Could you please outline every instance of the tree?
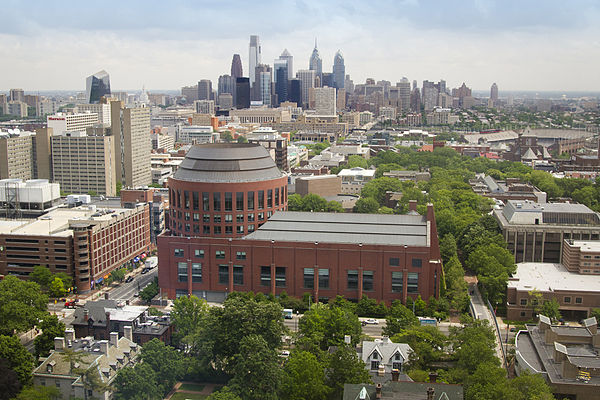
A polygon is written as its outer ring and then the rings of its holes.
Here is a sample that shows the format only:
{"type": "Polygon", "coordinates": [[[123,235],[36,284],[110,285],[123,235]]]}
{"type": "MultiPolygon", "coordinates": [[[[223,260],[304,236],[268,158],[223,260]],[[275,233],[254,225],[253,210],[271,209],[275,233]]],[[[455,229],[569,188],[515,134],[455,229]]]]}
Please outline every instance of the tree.
{"type": "Polygon", "coordinates": [[[560,305],[557,300],[553,298],[553,299],[544,302],[541,308],[540,313],[548,317],[554,323],[561,319],[561,314],[559,310],[560,305]]]}
{"type": "Polygon", "coordinates": [[[65,296],[66,292],[66,290],[63,283],[61,279],[57,277],[54,277],[49,287],[49,292],[50,296],[57,298],[59,298],[65,296]]]}
{"type": "Polygon", "coordinates": [[[595,308],[591,310],[590,317],[595,317],[598,323],[599,321],[600,323],[600,308],[595,308]]]}
{"type": "Polygon", "coordinates": [[[384,205],[385,201],[385,193],[388,191],[398,191],[402,188],[402,184],[398,179],[387,177],[380,177],[372,180],[365,185],[361,191],[361,197],[372,197],[377,201],[379,205],[384,205]]]}
{"type": "Polygon", "coordinates": [[[364,197],[357,200],[354,207],[354,213],[366,213],[373,214],[378,212],[380,206],[378,202],[374,198],[370,197],[364,197]]]}
{"type": "Polygon", "coordinates": [[[498,366],[501,364],[495,354],[495,348],[496,344],[494,334],[487,320],[469,320],[461,327],[450,327],[450,339],[455,356],[457,359],[457,367],[454,372],[459,381],[463,381],[467,376],[472,375],[480,364],[489,363],[498,366]]]}
{"type": "Polygon", "coordinates": [[[171,313],[171,319],[172,323],[175,328],[173,339],[176,344],[186,340],[184,339],[191,335],[201,326],[201,322],[206,319],[209,312],[209,307],[205,300],[204,300],[192,295],[193,296],[184,296],[180,297],[174,301],[171,313]]]}
{"type": "Polygon", "coordinates": [[[303,211],[303,206],[302,197],[298,194],[295,193],[288,196],[288,210],[291,211],[303,211]]]}
{"type": "Polygon", "coordinates": [[[342,344],[337,346],[334,352],[328,355],[327,362],[327,366],[326,383],[329,387],[331,391],[331,398],[342,398],[344,384],[350,384],[371,383],[371,378],[366,368],[365,364],[358,356],[353,346],[342,344]]]}
{"type": "Polygon", "coordinates": [[[316,345],[323,351],[327,350],[331,346],[338,346],[344,344],[344,339],[346,335],[350,335],[352,344],[356,345],[360,338],[362,330],[357,315],[346,309],[339,307],[317,303],[308,310],[299,321],[299,331],[302,336],[316,345]]]}
{"type": "Polygon", "coordinates": [[[33,357],[21,343],[17,335],[9,336],[0,335],[0,359],[5,359],[8,363],[8,368],[15,372],[21,385],[23,387],[28,385],[31,379],[31,374],[35,366],[33,357]]]}
{"type": "Polygon", "coordinates": [[[412,326],[393,336],[391,340],[396,343],[406,343],[414,350],[409,359],[410,369],[426,369],[432,363],[441,359],[444,353],[443,350],[448,340],[446,336],[440,332],[438,328],[434,326],[412,326]]]}
{"type": "Polygon", "coordinates": [[[60,272],[55,274],[54,273],[54,277],[58,277],[63,283],[65,289],[67,289],[72,288],[73,284],[73,277],[64,272],[60,272]]]}
{"type": "Polygon", "coordinates": [[[157,383],[162,394],[165,395],[171,390],[174,385],[184,374],[185,368],[181,354],[171,347],[166,345],[160,340],[155,338],[145,344],[141,349],[141,360],[152,368],[156,373],[157,383]]]}
{"type": "Polygon", "coordinates": [[[267,399],[276,400],[281,382],[281,369],[279,365],[279,358],[277,353],[267,342],[262,336],[255,334],[251,334],[243,338],[239,343],[239,352],[235,357],[235,364],[233,367],[233,377],[229,383],[232,389],[245,400],[256,400],[267,399]]]}
{"type": "Polygon", "coordinates": [[[454,235],[448,233],[441,238],[439,243],[441,256],[443,261],[444,265],[450,260],[450,258],[457,255],[457,244],[454,235]]]}
{"type": "Polygon", "coordinates": [[[467,379],[465,383],[466,387],[465,396],[465,400],[485,400],[508,399],[514,399],[516,398],[507,381],[505,371],[495,363],[485,362],[481,362],[471,375],[467,379]]]}
{"type": "Polygon", "coordinates": [[[366,159],[359,155],[350,155],[348,158],[348,167],[351,168],[359,167],[364,169],[368,168],[368,164],[366,159]]]}
{"type": "Polygon", "coordinates": [[[140,292],[140,298],[146,302],[146,303],[150,303],[153,298],[157,295],[158,295],[160,290],[158,284],[158,279],[159,278],[155,277],[153,282],[145,288],[140,292]]]}
{"type": "Polygon", "coordinates": [[[242,399],[227,386],[223,386],[219,391],[215,392],[214,392],[209,396],[208,396],[207,400],[240,400],[242,399]]]}
{"type": "Polygon", "coordinates": [[[230,143],[233,141],[233,137],[230,131],[223,131],[220,136],[221,140],[225,142],[230,143]]]}
{"type": "Polygon", "coordinates": [[[33,387],[29,387],[24,389],[16,396],[15,400],[57,400],[62,398],[62,396],[59,389],[55,387],[51,386],[35,386],[33,387]]]}
{"type": "Polygon", "coordinates": [[[412,311],[402,304],[399,300],[393,302],[386,319],[386,325],[383,329],[383,334],[390,337],[403,331],[408,328],[419,324],[419,320],[412,311]]]}
{"type": "Polygon", "coordinates": [[[238,144],[248,143],[248,141],[246,137],[244,136],[238,136],[237,140],[236,140],[238,144]]]}
{"type": "Polygon", "coordinates": [[[112,281],[116,281],[121,282],[125,279],[126,272],[125,268],[119,268],[112,271],[109,277],[112,281]]]}
{"type": "Polygon", "coordinates": [[[43,332],[34,339],[35,351],[35,355],[38,357],[45,357],[49,355],[51,350],[54,348],[54,337],[63,337],[65,329],[65,324],[59,321],[58,316],[47,314],[42,320],[42,321],[37,327],[43,332]]]}
{"type": "Polygon", "coordinates": [[[321,212],[326,211],[327,207],[327,201],[323,198],[315,194],[310,193],[302,198],[302,210],[305,211],[321,212]]]}
{"type": "Polygon", "coordinates": [[[527,370],[525,370],[517,377],[509,381],[509,384],[517,395],[512,398],[519,400],[528,400],[532,399],[539,400],[553,400],[552,390],[541,375],[537,374],[532,374],[527,370]]]}
{"type": "Polygon", "coordinates": [[[284,367],[284,375],[282,383],[281,394],[283,399],[294,400],[320,400],[326,397],[329,390],[325,383],[325,372],[324,365],[317,359],[315,355],[305,351],[293,351],[284,367]]]}
{"type": "Polygon", "coordinates": [[[48,287],[52,281],[52,274],[49,268],[44,267],[39,265],[35,265],[32,272],[29,276],[30,280],[37,283],[39,285],[44,288],[48,288],[48,287]]]}
{"type": "Polygon", "coordinates": [[[327,203],[326,210],[328,212],[344,213],[345,211],[341,204],[339,202],[332,200],[327,203]]]}
{"type": "Polygon", "coordinates": [[[5,400],[12,399],[20,390],[22,386],[15,371],[11,370],[9,361],[3,358],[0,358],[0,400],[5,400]]]}
{"type": "Polygon", "coordinates": [[[119,370],[113,382],[114,394],[114,398],[117,400],[157,400],[162,398],[159,386],[156,381],[157,375],[149,364],[139,363],[132,367],[125,367],[119,370]]]}
{"type": "Polygon", "coordinates": [[[23,281],[16,277],[12,276],[8,276],[0,282],[0,321],[2,321],[0,328],[0,334],[13,334],[14,331],[21,332],[27,331],[37,324],[38,320],[44,316],[47,309],[48,301],[48,296],[42,293],[38,284],[34,282],[23,281]]]}

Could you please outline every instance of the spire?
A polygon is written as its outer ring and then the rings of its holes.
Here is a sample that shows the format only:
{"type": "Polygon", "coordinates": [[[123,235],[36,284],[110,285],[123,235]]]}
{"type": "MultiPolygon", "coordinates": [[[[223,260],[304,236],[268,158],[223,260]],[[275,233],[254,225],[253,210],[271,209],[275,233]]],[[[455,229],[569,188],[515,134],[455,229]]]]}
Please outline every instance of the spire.
{"type": "Polygon", "coordinates": [[[315,36],[315,49],[317,49],[317,39],[315,36]]]}

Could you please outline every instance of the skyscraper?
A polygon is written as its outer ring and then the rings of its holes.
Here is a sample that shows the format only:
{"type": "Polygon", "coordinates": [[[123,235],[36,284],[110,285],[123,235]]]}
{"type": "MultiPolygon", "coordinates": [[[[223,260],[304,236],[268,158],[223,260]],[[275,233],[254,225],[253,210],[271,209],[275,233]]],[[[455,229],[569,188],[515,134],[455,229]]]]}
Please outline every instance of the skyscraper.
{"type": "Polygon", "coordinates": [[[316,72],[313,70],[298,70],[297,74],[297,78],[301,81],[301,99],[302,107],[307,107],[309,102],[309,89],[314,87],[315,76],[316,72]]]}
{"type": "Polygon", "coordinates": [[[274,60],[274,73],[273,73],[275,84],[275,93],[277,96],[277,105],[283,102],[288,100],[288,60],[281,58],[274,60]]]}
{"type": "Polygon", "coordinates": [[[490,98],[493,102],[497,102],[498,98],[498,87],[496,83],[493,83],[491,87],[490,94],[490,98]]]}
{"type": "Polygon", "coordinates": [[[409,110],[410,108],[411,89],[411,85],[409,81],[406,77],[403,77],[400,82],[397,83],[397,87],[399,88],[399,97],[402,111],[405,112],[409,110]]]}
{"type": "Polygon", "coordinates": [[[315,106],[316,114],[321,115],[336,115],[336,89],[332,87],[323,87],[321,88],[313,88],[314,92],[315,106]]]}
{"type": "Polygon", "coordinates": [[[218,80],[218,95],[220,95],[226,93],[233,94],[234,88],[234,81],[232,76],[228,75],[221,75],[218,80]]]}
{"type": "Polygon", "coordinates": [[[293,67],[293,57],[286,48],[282,53],[279,58],[281,60],[286,60],[287,62],[287,68],[288,72],[287,79],[290,80],[294,78],[293,67]]]}
{"type": "Polygon", "coordinates": [[[251,89],[251,100],[258,101],[262,101],[266,105],[270,105],[271,76],[272,68],[268,65],[264,64],[260,64],[256,66],[254,73],[255,81],[254,85],[251,89]],[[267,90],[269,94],[267,102],[265,100],[267,90]],[[268,73],[268,80],[266,75],[262,74],[268,73]]]}
{"type": "Polygon", "coordinates": [[[255,78],[255,70],[257,66],[261,63],[261,48],[259,39],[259,35],[250,35],[249,54],[249,68],[250,86],[254,88],[255,78]]]}
{"type": "Polygon", "coordinates": [[[109,75],[106,71],[102,70],[86,78],[86,99],[88,103],[92,104],[99,103],[102,96],[109,97],[111,93],[110,86],[110,80],[109,75]]]}
{"type": "Polygon", "coordinates": [[[341,89],[345,87],[345,70],[344,59],[342,55],[340,50],[338,50],[334,57],[333,72],[333,86],[337,89],[341,89]]]}
{"type": "MultiPolygon", "coordinates": [[[[322,61],[321,57],[317,48],[317,41],[315,38],[315,46],[311,55],[309,62],[309,70],[315,71],[315,77],[319,77],[320,80],[322,77],[322,61]]],[[[304,93],[303,96],[304,98],[304,93]]]]}
{"type": "Polygon", "coordinates": [[[200,80],[198,83],[198,95],[197,99],[200,100],[211,100],[212,94],[212,82],[209,80],[200,80]]]}
{"type": "Polygon", "coordinates": [[[236,101],[235,105],[237,109],[244,109],[250,107],[250,87],[249,78],[245,77],[238,77],[236,80],[236,101]]]}
{"type": "Polygon", "coordinates": [[[243,76],[243,71],[241,59],[239,54],[234,54],[232,59],[231,68],[231,75],[235,84],[236,79],[243,76]]]}
{"type": "Polygon", "coordinates": [[[288,101],[294,102],[295,103],[299,106],[303,105],[302,104],[302,99],[301,80],[299,79],[293,79],[289,81],[289,86],[288,101]]]}

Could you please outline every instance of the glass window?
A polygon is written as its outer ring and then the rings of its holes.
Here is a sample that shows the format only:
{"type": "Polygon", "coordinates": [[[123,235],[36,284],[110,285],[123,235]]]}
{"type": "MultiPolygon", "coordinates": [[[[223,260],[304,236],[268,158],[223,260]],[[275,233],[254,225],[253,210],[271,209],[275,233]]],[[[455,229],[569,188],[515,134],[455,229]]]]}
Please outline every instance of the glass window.
{"type": "Polygon", "coordinates": [[[189,221],[191,217],[189,212],[185,212],[184,215],[184,219],[187,221],[189,221]]]}
{"type": "Polygon", "coordinates": [[[229,270],[228,265],[219,265],[218,282],[218,283],[223,285],[227,285],[229,281],[229,270]]]}
{"type": "Polygon", "coordinates": [[[226,192],[225,195],[225,211],[232,211],[232,192],[226,192]]]}
{"type": "Polygon", "coordinates": [[[264,190],[259,190],[258,193],[258,209],[264,209],[264,190]]]}
{"type": "Polygon", "coordinates": [[[233,218],[232,214],[226,214],[225,217],[225,222],[227,223],[231,223],[233,222],[233,218]]]}
{"type": "Polygon", "coordinates": [[[221,223],[221,215],[217,214],[216,213],[213,217],[214,224],[215,223],[221,223]]]}
{"type": "Polygon", "coordinates": [[[225,259],[225,251],[221,250],[217,250],[215,253],[215,257],[218,259],[225,259]]]}
{"type": "Polygon", "coordinates": [[[527,305],[527,299],[521,299],[520,301],[520,305],[525,306],[527,305]]]}
{"type": "Polygon", "coordinates": [[[236,192],[236,210],[239,211],[243,211],[244,209],[244,193],[242,192],[236,192]]]}
{"type": "Polygon", "coordinates": [[[244,279],[243,266],[235,265],[233,267],[233,279],[234,285],[243,285],[244,283],[244,279]]]}
{"type": "Polygon", "coordinates": [[[184,208],[188,209],[190,208],[190,204],[189,191],[184,191],[184,208]]]}
{"type": "Polygon", "coordinates": [[[196,282],[198,283],[202,282],[202,264],[200,263],[192,263],[192,282],[196,282]]]}
{"type": "Polygon", "coordinates": [[[393,271],[392,274],[392,292],[395,293],[402,293],[403,291],[403,272],[399,271],[393,271]]]}
{"type": "Polygon", "coordinates": [[[422,259],[418,258],[413,258],[412,261],[412,267],[422,267],[422,259]]]}
{"type": "Polygon", "coordinates": [[[580,297],[576,297],[575,299],[575,303],[578,304],[582,304],[582,298],[580,297]]]}
{"type": "Polygon", "coordinates": [[[265,217],[264,216],[264,212],[259,212],[258,215],[258,221],[264,221],[265,217]]]}
{"type": "Polygon", "coordinates": [[[261,281],[261,286],[270,286],[271,284],[271,268],[268,266],[261,266],[261,273],[260,277],[261,281]]]}
{"type": "Polygon", "coordinates": [[[206,225],[203,225],[203,234],[210,235],[210,226],[206,225]]]}
{"type": "Polygon", "coordinates": [[[279,188],[276,188],[275,191],[275,206],[279,206],[279,188]]]}
{"type": "Polygon", "coordinates": [[[194,222],[198,222],[200,219],[200,214],[198,213],[193,213],[193,220],[194,222]]]}
{"type": "Polygon", "coordinates": [[[248,222],[254,222],[255,220],[255,214],[251,213],[252,214],[248,214],[247,217],[248,222]]]}
{"type": "Polygon", "coordinates": [[[203,214],[203,222],[206,223],[210,223],[210,214],[203,214]]]}
{"type": "Polygon", "coordinates": [[[203,211],[209,211],[210,209],[209,193],[208,192],[204,192],[202,193],[203,211]]]}
{"type": "Polygon", "coordinates": [[[371,362],[371,370],[378,370],[379,366],[379,362],[378,360],[374,360],[372,361],[371,362]]]}
{"type": "Polygon", "coordinates": [[[222,229],[221,226],[214,226],[214,234],[216,235],[220,235],[222,233],[222,229]]]}
{"type": "Polygon", "coordinates": [[[363,271],[363,290],[366,291],[370,291],[374,290],[373,285],[373,271],[363,271]]]}
{"type": "Polygon", "coordinates": [[[276,272],[275,270],[276,275],[275,280],[276,278],[276,287],[286,287],[286,268],[284,267],[276,267],[276,272]]]}
{"type": "Polygon", "coordinates": [[[314,268],[304,268],[303,271],[303,280],[304,284],[303,287],[309,289],[315,288],[314,287],[314,268]]]}
{"type": "Polygon", "coordinates": [[[237,214],[236,217],[236,222],[239,223],[243,223],[244,221],[244,214],[237,214]]]}
{"type": "Polygon", "coordinates": [[[571,303],[571,297],[564,297],[564,303],[571,303]]]}
{"type": "Polygon", "coordinates": [[[329,269],[322,269],[322,268],[318,270],[319,280],[319,288],[321,288],[325,289],[329,288],[329,269]]]}
{"type": "Polygon", "coordinates": [[[184,257],[184,250],[182,249],[174,249],[174,256],[177,257],[184,257]]]}
{"type": "Polygon", "coordinates": [[[213,210],[216,211],[221,211],[221,195],[219,192],[215,192],[214,194],[213,192],[213,210]]]}
{"type": "Polygon", "coordinates": [[[347,273],[347,288],[350,289],[358,289],[358,271],[356,270],[348,270],[347,273]]]}
{"type": "Polygon", "coordinates": [[[239,260],[246,260],[246,252],[245,252],[240,251],[236,252],[236,259],[239,260]]]}
{"type": "Polygon", "coordinates": [[[180,197],[181,195],[179,190],[177,190],[177,194],[176,198],[177,202],[177,207],[180,208],[181,206],[181,201],[180,197]]]}
{"type": "Polygon", "coordinates": [[[267,194],[267,207],[269,208],[273,207],[273,191],[272,189],[268,189],[267,194]]]}
{"type": "Polygon", "coordinates": [[[233,226],[229,225],[228,225],[226,226],[225,227],[225,234],[229,235],[233,234],[233,226]]]}
{"type": "Polygon", "coordinates": [[[418,283],[419,277],[419,273],[413,273],[409,272],[407,275],[407,292],[410,293],[417,293],[419,292],[418,283]]]}
{"type": "Polygon", "coordinates": [[[399,266],[400,264],[399,258],[395,257],[391,258],[389,258],[389,265],[392,266],[399,266]]]}
{"type": "Polygon", "coordinates": [[[250,233],[254,231],[255,229],[255,225],[253,224],[249,224],[248,227],[248,233],[250,233]]]}
{"type": "Polygon", "coordinates": [[[199,234],[200,232],[199,224],[198,226],[196,223],[193,227],[193,229],[194,233],[199,234]]]}
{"type": "Polygon", "coordinates": [[[185,226],[185,230],[186,232],[190,232],[190,224],[186,223],[185,226]]]}
{"type": "Polygon", "coordinates": [[[250,210],[254,210],[254,191],[249,191],[247,194],[247,209],[250,210]]]}
{"type": "Polygon", "coordinates": [[[204,250],[202,249],[195,249],[194,252],[194,256],[198,258],[204,258],[204,250]]]}
{"type": "Polygon", "coordinates": [[[244,234],[244,227],[243,225],[239,225],[237,226],[236,227],[236,233],[239,234],[244,234]]]}
{"type": "Polygon", "coordinates": [[[180,262],[177,264],[178,276],[178,282],[187,282],[188,278],[188,267],[186,262],[180,262]]]}
{"type": "Polygon", "coordinates": [[[273,214],[273,212],[271,211],[267,211],[267,218],[270,218],[273,214]]]}
{"type": "Polygon", "coordinates": [[[193,209],[195,210],[199,210],[199,193],[197,192],[192,192],[193,204],[193,209]]]}

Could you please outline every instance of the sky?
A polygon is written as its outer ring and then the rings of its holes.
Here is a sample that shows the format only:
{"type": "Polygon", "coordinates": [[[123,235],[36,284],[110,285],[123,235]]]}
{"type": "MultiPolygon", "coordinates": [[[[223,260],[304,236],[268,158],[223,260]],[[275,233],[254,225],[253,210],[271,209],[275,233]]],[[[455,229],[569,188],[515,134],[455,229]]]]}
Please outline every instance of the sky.
{"type": "Polygon", "coordinates": [[[325,71],[331,71],[335,52],[340,49],[345,59],[346,71],[357,84],[371,78],[396,82],[405,76],[410,80],[446,80],[448,88],[457,87],[464,83],[476,90],[487,90],[496,81],[500,90],[565,91],[600,91],[600,23],[600,2],[596,0],[463,0],[457,1],[439,0],[259,0],[191,1],[138,0],[90,2],[86,1],[2,0],[3,17],[0,26],[0,89],[22,88],[27,91],[46,90],[85,90],[85,77],[103,69],[110,73],[112,90],[136,90],[145,86],[149,91],[175,90],[203,79],[212,79],[215,90],[219,74],[229,74],[233,53],[240,53],[247,77],[249,35],[260,35],[263,63],[273,64],[285,47],[294,57],[294,69],[306,69],[316,38],[325,71]]]}

